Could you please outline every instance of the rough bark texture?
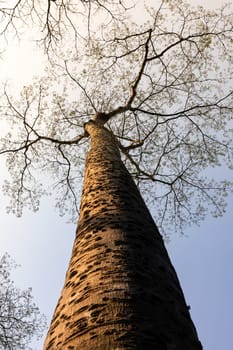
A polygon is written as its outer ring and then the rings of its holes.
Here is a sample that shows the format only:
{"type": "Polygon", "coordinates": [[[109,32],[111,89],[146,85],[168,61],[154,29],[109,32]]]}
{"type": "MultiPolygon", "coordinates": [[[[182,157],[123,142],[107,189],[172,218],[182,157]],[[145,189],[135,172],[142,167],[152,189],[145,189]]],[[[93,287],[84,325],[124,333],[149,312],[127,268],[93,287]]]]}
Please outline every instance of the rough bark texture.
{"type": "Polygon", "coordinates": [[[121,160],[117,144],[111,133],[97,122],[91,121],[86,124],[86,130],[91,138],[91,148],[87,156],[85,177],[77,233],[63,291],[58,303],[43,350],[123,350],[127,349],[150,350],[198,350],[202,349],[189,313],[177,276],[166,251],[163,241],[153,220],[134,182],[121,160]]]}

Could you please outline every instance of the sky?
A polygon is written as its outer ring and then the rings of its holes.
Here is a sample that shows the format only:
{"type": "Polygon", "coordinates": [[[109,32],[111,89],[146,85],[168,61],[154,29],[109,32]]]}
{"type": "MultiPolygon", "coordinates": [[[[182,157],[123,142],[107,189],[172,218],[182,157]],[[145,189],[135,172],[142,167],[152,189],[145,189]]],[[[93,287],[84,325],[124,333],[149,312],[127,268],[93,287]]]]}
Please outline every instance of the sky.
{"type": "MultiPolygon", "coordinates": [[[[233,344],[233,305],[232,301],[233,289],[233,199],[231,195],[227,211],[223,217],[216,219],[209,217],[198,227],[194,226],[187,229],[184,236],[173,235],[167,247],[170,256],[178,275],[188,304],[191,308],[191,314],[199,335],[204,350],[233,350],[233,344]]],[[[35,213],[26,211],[22,218],[17,218],[12,215],[6,214],[4,206],[6,202],[4,197],[0,194],[0,255],[7,251],[15,261],[21,265],[13,274],[16,285],[22,288],[31,287],[35,302],[50,321],[63,285],[66,269],[68,264],[74,238],[75,224],[67,224],[65,217],[61,218],[55,210],[49,198],[42,200],[39,212],[35,213]]],[[[31,44],[27,43],[23,45],[9,45],[8,51],[0,62],[0,80],[10,79],[16,86],[29,83],[33,75],[41,69],[43,57],[41,53],[33,50],[31,44]]],[[[7,175],[4,164],[0,158],[0,184],[7,175]]],[[[208,1],[199,1],[200,4],[208,6],[221,5],[221,1],[212,0],[208,1]]],[[[34,350],[42,350],[43,338],[38,343],[34,343],[34,350]]]]}

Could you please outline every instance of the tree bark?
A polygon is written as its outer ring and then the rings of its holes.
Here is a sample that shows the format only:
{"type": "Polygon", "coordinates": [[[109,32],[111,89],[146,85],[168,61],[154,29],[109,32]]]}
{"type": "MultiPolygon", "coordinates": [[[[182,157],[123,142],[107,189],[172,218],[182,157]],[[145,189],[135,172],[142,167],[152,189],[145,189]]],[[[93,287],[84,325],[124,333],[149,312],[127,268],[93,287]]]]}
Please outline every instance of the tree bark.
{"type": "Polygon", "coordinates": [[[44,346],[44,350],[124,350],[128,349],[149,350],[201,350],[202,346],[199,341],[175,271],[170,261],[160,234],[131,176],[121,161],[120,154],[115,138],[106,128],[96,121],[90,121],[85,126],[86,131],[91,137],[91,147],[87,157],[84,183],[77,232],[69,267],[66,276],[65,284],[54,315],[44,346]]]}

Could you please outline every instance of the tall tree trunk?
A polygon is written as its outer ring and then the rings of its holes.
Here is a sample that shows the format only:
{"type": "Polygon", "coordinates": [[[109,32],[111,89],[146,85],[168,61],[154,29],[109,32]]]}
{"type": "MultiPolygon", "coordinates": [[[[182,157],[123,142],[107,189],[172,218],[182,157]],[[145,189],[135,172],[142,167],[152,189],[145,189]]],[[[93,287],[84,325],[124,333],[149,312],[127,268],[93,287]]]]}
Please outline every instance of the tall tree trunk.
{"type": "Polygon", "coordinates": [[[193,324],[175,271],[168,256],[161,236],[132,178],[122,162],[116,141],[111,133],[105,128],[96,122],[90,120],[85,127],[91,139],[91,148],[87,156],[84,184],[77,233],[65,282],[44,346],[44,350],[123,350],[127,349],[150,350],[198,350],[202,349],[193,324]]]}

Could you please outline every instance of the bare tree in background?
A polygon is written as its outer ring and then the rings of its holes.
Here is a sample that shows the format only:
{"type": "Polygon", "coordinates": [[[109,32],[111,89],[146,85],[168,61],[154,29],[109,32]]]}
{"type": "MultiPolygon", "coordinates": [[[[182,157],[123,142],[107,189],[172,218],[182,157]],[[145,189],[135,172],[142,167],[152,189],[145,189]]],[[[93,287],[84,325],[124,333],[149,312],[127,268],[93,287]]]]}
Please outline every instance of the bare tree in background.
{"type": "MultiPolygon", "coordinates": [[[[232,168],[232,76],[233,40],[232,13],[227,6],[215,11],[208,11],[200,7],[195,9],[180,1],[164,1],[146,8],[139,2],[134,7],[132,2],[108,1],[87,1],[71,2],[56,1],[48,4],[49,9],[43,22],[45,36],[43,42],[50,61],[49,75],[23,90],[19,101],[12,97],[5,87],[1,117],[8,121],[11,131],[1,142],[1,154],[6,156],[9,171],[13,179],[5,182],[4,189],[11,199],[8,209],[21,216],[24,205],[38,210],[40,195],[52,193],[61,214],[69,213],[74,218],[78,211],[80,192],[80,182],[84,168],[84,157],[88,144],[88,135],[92,140],[91,152],[103,152],[96,155],[100,166],[107,156],[95,131],[90,131],[90,125],[102,130],[102,143],[107,147],[115,147],[112,156],[120,150],[123,161],[149,204],[153,205],[153,212],[156,224],[164,235],[175,230],[183,232],[187,224],[197,223],[209,213],[220,217],[225,209],[225,198],[233,184],[226,179],[217,181],[209,177],[209,170],[221,165],[232,168]],[[112,134],[112,146],[103,142],[112,134]],[[45,171],[53,176],[51,182],[45,175],[45,171]],[[53,11],[58,11],[59,17],[54,17],[53,11]]],[[[139,344],[143,350],[151,339],[150,346],[169,346],[175,349],[200,349],[196,334],[189,331],[193,328],[183,297],[179,298],[172,293],[178,290],[181,297],[182,292],[174,272],[170,273],[172,268],[164,248],[156,250],[154,241],[157,236],[158,247],[164,246],[156,227],[140,236],[141,226],[148,227],[148,220],[134,228],[137,246],[127,230],[136,218],[125,212],[124,221],[120,215],[124,195],[129,187],[133,192],[130,180],[119,189],[118,206],[113,207],[118,219],[109,232],[109,221],[104,221],[111,205],[111,191],[107,185],[110,180],[103,176],[102,200],[106,202],[98,205],[101,177],[96,176],[88,186],[95,196],[89,198],[91,209],[85,211],[81,205],[77,236],[63,294],[54,317],[45,349],[66,348],[106,348],[124,344],[124,339],[131,339],[125,348],[139,344]],[[165,289],[170,291],[160,311],[161,328],[138,343],[135,338],[143,318],[135,311],[145,295],[148,311],[151,299],[146,297],[148,289],[153,290],[153,300],[159,295],[166,295],[165,289]],[[102,289],[99,278],[94,278],[92,272],[83,272],[88,261],[80,262],[76,254],[84,254],[86,245],[91,244],[91,266],[99,264],[98,249],[104,249],[103,258],[97,274],[104,275],[105,270],[109,272],[102,289]],[[130,318],[126,321],[124,312],[112,331],[110,320],[100,316],[111,314],[113,319],[121,306],[122,297],[129,302],[125,308],[130,318]],[[137,262],[140,246],[144,253],[140,258],[141,266],[147,266],[151,262],[153,272],[144,282],[141,274],[134,278],[139,267],[137,262]],[[181,345],[179,338],[186,339],[179,333],[182,322],[178,322],[184,316],[188,323],[187,340],[181,345]],[[154,248],[154,255],[144,246],[143,239],[149,231],[154,237],[149,245],[154,248]],[[91,301],[81,306],[77,295],[86,295],[81,282],[84,278],[87,294],[91,301]],[[119,271],[108,269],[108,261],[113,259],[114,252],[122,256],[114,261],[119,271]],[[104,297],[108,285],[114,295],[101,304],[99,299],[104,297]],[[122,276],[122,280],[111,285],[111,276],[122,276]],[[106,212],[100,225],[98,208],[106,212]],[[160,272],[166,271],[166,285],[159,284],[164,274],[160,272]],[[127,264],[127,256],[133,251],[133,261],[127,264]],[[109,339],[114,339],[114,331],[119,341],[111,344],[109,339]],[[103,326],[107,337],[99,338],[103,326]],[[97,305],[96,315],[92,315],[92,306],[97,305]],[[81,234],[84,216],[85,235],[81,234]],[[168,286],[170,279],[174,281],[173,287],[168,286]],[[94,304],[97,290],[99,300],[94,304]],[[172,329],[176,324],[176,330],[173,337],[172,329]],[[133,329],[131,336],[127,333],[129,329],[133,329]],[[135,319],[142,320],[135,326],[135,319]],[[178,305],[182,317],[174,305],[178,305]],[[62,324],[63,332],[58,330],[62,324]],[[94,281],[95,287],[89,288],[94,281]],[[118,333],[122,329],[124,335],[118,333]],[[98,238],[100,242],[93,243],[98,238]]],[[[116,162],[110,157],[106,177],[112,168],[112,178],[123,176],[118,170],[124,166],[118,158],[116,162]]],[[[149,315],[146,323],[156,328],[156,321],[149,315]]],[[[131,195],[143,207],[140,195],[131,195]]],[[[135,208],[134,202],[129,202],[127,208],[135,208]]],[[[87,156],[86,175],[89,166],[87,156]]],[[[147,217],[140,211],[140,217],[147,217]]]]}
{"type": "Polygon", "coordinates": [[[33,337],[37,336],[38,338],[42,335],[46,325],[44,316],[39,314],[39,310],[34,303],[31,293],[31,289],[21,290],[16,287],[10,276],[11,269],[17,267],[10,258],[8,254],[4,254],[0,259],[0,349],[5,350],[15,350],[24,349],[22,350],[30,349],[30,343],[33,337]]]}

